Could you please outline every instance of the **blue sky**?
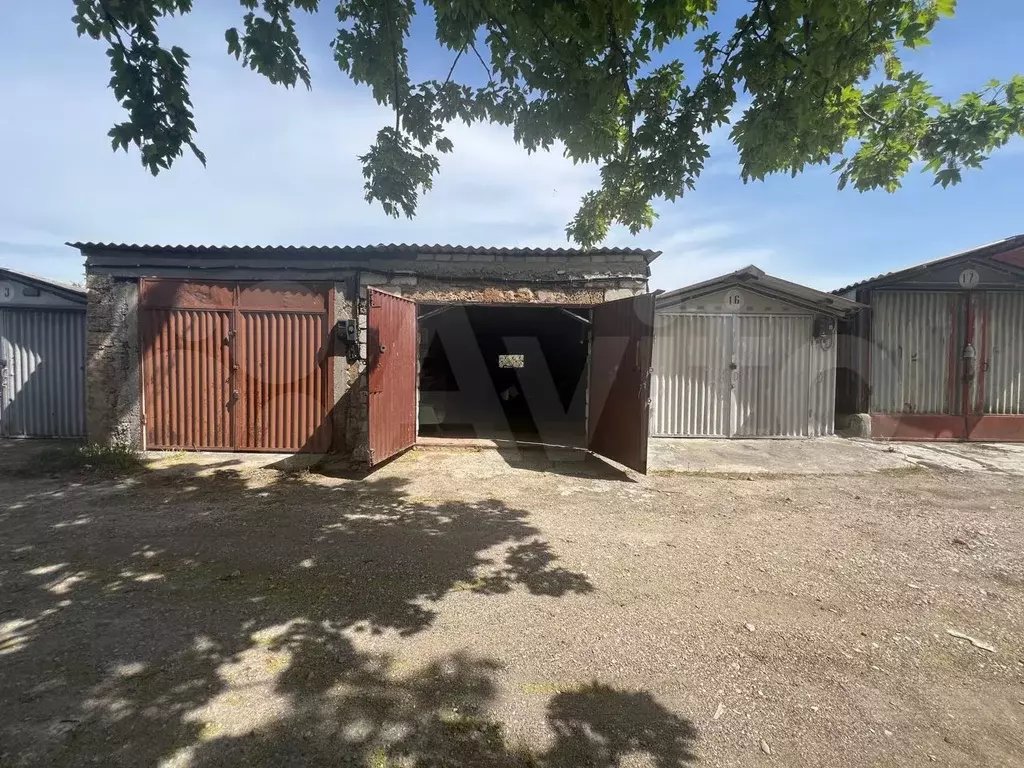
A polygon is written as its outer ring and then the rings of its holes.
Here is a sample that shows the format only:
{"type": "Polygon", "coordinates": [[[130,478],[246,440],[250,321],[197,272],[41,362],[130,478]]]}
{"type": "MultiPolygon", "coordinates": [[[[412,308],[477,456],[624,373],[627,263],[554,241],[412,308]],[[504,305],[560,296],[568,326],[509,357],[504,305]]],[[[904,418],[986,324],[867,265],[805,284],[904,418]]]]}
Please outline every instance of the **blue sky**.
{"type": "MultiPolygon", "coordinates": [[[[74,35],[71,0],[48,0],[33,3],[5,3],[0,16],[0,142],[4,183],[0,189],[0,265],[64,280],[82,280],[81,256],[62,244],[68,240],[226,244],[334,244],[392,242],[440,242],[485,245],[563,246],[564,230],[583,193],[597,184],[596,168],[574,165],[557,153],[528,155],[515,145],[509,131],[498,126],[452,127],[455,153],[447,157],[415,220],[394,220],[364,201],[357,159],[389,117],[365,91],[349,84],[330,59],[331,13],[300,22],[314,77],[313,91],[276,89],[226,56],[222,31],[241,17],[235,3],[200,3],[192,16],[165,26],[164,41],[183,45],[193,56],[191,80],[201,146],[210,160],[206,169],[190,156],[154,180],[132,154],[112,153],[105,133],[120,114],[110,91],[104,45],[74,35]]],[[[656,248],[665,253],[654,265],[652,287],[671,289],[753,263],[774,274],[825,289],[1024,231],[1024,142],[1013,142],[957,188],[937,189],[926,176],[913,172],[897,194],[837,192],[834,176],[825,168],[744,186],[724,130],[712,136],[712,161],[696,190],[675,203],[658,206],[661,217],[654,229],[635,237],[614,231],[608,244],[656,248]]],[[[957,18],[939,26],[932,46],[916,53],[911,65],[923,72],[948,97],[1019,70],[1019,31],[1024,28],[1024,4],[1010,0],[964,2],[957,18]]],[[[419,21],[412,46],[414,76],[444,76],[452,59],[431,46],[429,24],[419,21]]],[[[470,80],[479,62],[464,56],[457,72],[470,80]]]]}

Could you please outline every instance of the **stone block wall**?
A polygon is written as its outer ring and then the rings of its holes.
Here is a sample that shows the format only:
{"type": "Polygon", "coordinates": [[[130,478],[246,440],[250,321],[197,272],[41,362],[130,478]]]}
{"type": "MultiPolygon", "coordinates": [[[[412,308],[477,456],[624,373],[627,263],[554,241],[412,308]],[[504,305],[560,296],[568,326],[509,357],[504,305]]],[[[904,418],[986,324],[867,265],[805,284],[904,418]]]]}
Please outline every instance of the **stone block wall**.
{"type": "MultiPolygon", "coordinates": [[[[332,341],[333,388],[331,414],[334,451],[364,463],[368,456],[367,307],[366,288],[372,286],[428,304],[488,303],[553,304],[585,306],[646,293],[649,269],[642,255],[584,256],[547,255],[510,257],[499,254],[419,254],[414,258],[348,264],[335,273],[334,322],[356,318],[358,345],[357,359],[349,360],[342,345],[332,341]]],[[[119,443],[141,448],[144,444],[140,379],[141,373],[139,341],[138,280],[88,270],[86,422],[89,440],[101,444],[119,443]]],[[[250,280],[270,277],[239,268],[218,274],[218,279],[250,280]]],[[[302,277],[290,272],[287,279],[302,281],[302,277]]]]}
{"type": "Polygon", "coordinates": [[[136,280],[91,274],[87,278],[88,301],[86,328],[86,428],[89,441],[105,445],[122,444],[138,449],[143,446],[140,393],[140,372],[138,310],[138,284],[136,280]]]}

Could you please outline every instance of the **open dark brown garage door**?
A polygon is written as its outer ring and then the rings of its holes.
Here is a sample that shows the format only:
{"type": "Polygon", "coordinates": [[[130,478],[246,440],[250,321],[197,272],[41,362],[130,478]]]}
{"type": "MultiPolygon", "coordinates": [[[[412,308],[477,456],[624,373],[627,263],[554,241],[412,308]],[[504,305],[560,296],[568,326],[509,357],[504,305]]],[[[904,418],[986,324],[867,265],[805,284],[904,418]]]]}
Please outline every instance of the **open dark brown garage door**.
{"type": "Polygon", "coordinates": [[[592,311],[592,329],[590,383],[588,406],[588,449],[644,474],[647,466],[654,311],[655,305],[653,293],[596,305],[592,311]]]}
{"type": "Polygon", "coordinates": [[[417,364],[417,323],[416,304],[410,300],[369,288],[367,351],[369,377],[369,464],[376,465],[413,446],[416,440],[417,364]]]}
{"type": "Polygon", "coordinates": [[[140,293],[140,339],[142,347],[144,412],[147,448],[157,449],[238,450],[277,452],[325,452],[330,446],[330,366],[325,355],[330,293],[326,286],[278,283],[205,282],[162,279],[142,281],[140,293]]]}

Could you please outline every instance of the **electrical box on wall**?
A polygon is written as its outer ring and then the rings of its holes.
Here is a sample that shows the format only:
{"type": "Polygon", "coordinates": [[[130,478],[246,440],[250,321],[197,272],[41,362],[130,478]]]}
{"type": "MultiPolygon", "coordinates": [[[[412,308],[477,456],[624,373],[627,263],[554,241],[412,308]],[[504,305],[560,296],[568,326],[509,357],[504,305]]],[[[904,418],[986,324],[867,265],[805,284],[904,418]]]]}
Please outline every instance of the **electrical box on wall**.
{"type": "Polygon", "coordinates": [[[824,315],[819,315],[814,318],[813,334],[815,338],[824,338],[829,337],[835,333],[836,329],[836,318],[824,315]]]}
{"type": "Polygon", "coordinates": [[[348,360],[352,362],[358,359],[359,348],[357,323],[354,319],[338,321],[335,326],[335,334],[338,341],[342,346],[348,360]]]}

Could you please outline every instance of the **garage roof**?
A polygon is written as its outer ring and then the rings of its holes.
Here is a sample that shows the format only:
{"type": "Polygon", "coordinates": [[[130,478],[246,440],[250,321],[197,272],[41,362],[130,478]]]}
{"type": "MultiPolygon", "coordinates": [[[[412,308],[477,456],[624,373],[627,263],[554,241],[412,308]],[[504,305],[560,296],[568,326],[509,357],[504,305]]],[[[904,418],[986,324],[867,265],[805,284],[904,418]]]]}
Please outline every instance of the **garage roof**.
{"type": "Polygon", "coordinates": [[[834,293],[839,295],[858,288],[876,288],[905,280],[935,268],[973,259],[989,258],[1012,267],[1024,268],[1024,233],[948,256],[916,265],[900,270],[886,273],[837,289],[834,293]]]}
{"type": "Polygon", "coordinates": [[[87,295],[85,290],[68,284],[6,268],[0,266],[0,279],[8,279],[26,284],[78,303],[85,304],[87,295]]]}
{"type": "Polygon", "coordinates": [[[389,257],[422,253],[444,254],[499,255],[506,257],[545,256],[563,256],[567,257],[596,255],[619,256],[642,256],[648,264],[660,255],[660,251],[635,248],[600,248],[588,249],[568,248],[490,247],[443,244],[393,244],[326,246],[272,246],[164,245],[87,242],[69,242],[68,245],[84,252],[111,252],[177,255],[242,256],[249,258],[272,258],[309,256],[359,260],[368,256],[389,257]]]}
{"type": "Polygon", "coordinates": [[[864,308],[863,304],[769,275],[754,265],[750,265],[734,272],[709,280],[660,294],[657,299],[658,306],[672,305],[704,296],[738,284],[760,294],[831,314],[838,315],[850,314],[864,308]]]}

